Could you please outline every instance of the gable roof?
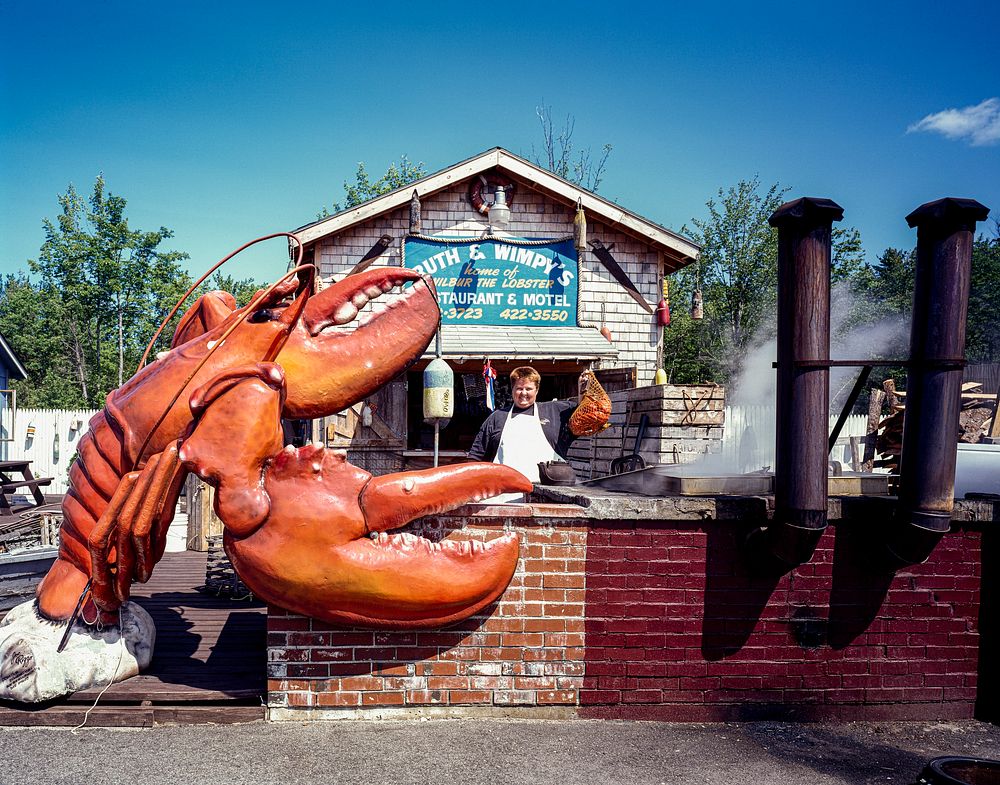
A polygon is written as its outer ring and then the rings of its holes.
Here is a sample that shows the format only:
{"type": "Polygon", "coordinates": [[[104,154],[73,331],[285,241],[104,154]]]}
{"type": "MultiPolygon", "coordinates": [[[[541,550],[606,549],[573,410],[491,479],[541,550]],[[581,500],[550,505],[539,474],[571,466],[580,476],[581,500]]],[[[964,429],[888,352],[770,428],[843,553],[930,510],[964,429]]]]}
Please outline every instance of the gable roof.
{"type": "Polygon", "coordinates": [[[28,374],[25,368],[1,333],[0,336],[0,361],[6,365],[10,372],[9,377],[17,378],[22,380],[27,378],[28,374]]]}
{"type": "Polygon", "coordinates": [[[494,168],[530,185],[554,200],[573,206],[580,200],[586,213],[609,227],[634,236],[663,253],[668,273],[681,268],[696,260],[701,248],[690,240],[601,197],[499,147],[495,147],[480,154],[420,179],[393,191],[294,230],[306,245],[409,203],[413,191],[423,198],[494,168]]]}

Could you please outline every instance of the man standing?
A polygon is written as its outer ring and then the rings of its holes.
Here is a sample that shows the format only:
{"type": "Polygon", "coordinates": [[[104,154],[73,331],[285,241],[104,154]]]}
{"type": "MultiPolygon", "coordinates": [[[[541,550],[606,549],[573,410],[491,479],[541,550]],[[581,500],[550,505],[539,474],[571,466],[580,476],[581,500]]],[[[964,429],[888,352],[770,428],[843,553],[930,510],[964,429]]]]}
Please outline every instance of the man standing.
{"type": "MultiPolygon", "coordinates": [[[[569,427],[569,420],[577,405],[576,401],[560,401],[536,402],[541,376],[535,369],[529,366],[515,368],[510,374],[513,404],[509,410],[495,410],[483,423],[468,453],[469,459],[491,461],[515,468],[533,482],[539,482],[539,463],[550,461],[565,461],[570,445],[575,438],[569,427]]],[[[485,501],[493,503],[524,501],[523,494],[501,494],[485,501]]]]}

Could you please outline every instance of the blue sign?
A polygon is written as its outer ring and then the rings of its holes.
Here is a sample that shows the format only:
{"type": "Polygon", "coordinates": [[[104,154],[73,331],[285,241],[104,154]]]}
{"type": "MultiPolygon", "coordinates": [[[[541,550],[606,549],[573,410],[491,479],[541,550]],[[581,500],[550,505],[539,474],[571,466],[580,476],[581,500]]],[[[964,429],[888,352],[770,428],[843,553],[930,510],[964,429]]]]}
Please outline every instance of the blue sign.
{"type": "Polygon", "coordinates": [[[403,246],[404,266],[431,276],[436,285],[443,324],[543,326],[576,326],[578,279],[577,253],[571,237],[562,240],[484,239],[455,239],[406,237],[403,246]]]}

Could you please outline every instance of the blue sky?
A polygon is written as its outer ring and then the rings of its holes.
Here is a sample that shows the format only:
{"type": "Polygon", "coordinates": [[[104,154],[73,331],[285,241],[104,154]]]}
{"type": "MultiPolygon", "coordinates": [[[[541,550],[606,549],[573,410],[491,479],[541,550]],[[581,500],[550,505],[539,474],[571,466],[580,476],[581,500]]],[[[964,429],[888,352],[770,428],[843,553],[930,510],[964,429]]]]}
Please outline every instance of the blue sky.
{"type": "MultiPolygon", "coordinates": [[[[903,219],[918,204],[944,196],[975,197],[1000,217],[1000,60],[995,3],[679,3],[311,3],[0,0],[0,273],[24,269],[43,241],[42,219],[58,215],[57,197],[72,182],[84,195],[102,171],[110,189],[126,198],[133,228],[175,230],[165,247],[191,253],[190,269],[200,271],[251,238],[309,223],[323,206],[339,199],[360,160],[376,175],[404,153],[433,172],[498,144],[529,159],[542,142],[534,107],[548,104],[557,118],[574,115],[577,146],[614,145],[600,194],[674,230],[707,213],[703,204],[721,188],[753,176],[792,187],[788,195],[830,197],[845,207],[845,224],[858,227],[871,260],[887,246],[910,247],[916,238],[903,219]]],[[[271,279],[288,259],[280,240],[226,266],[231,275],[271,279]]]]}

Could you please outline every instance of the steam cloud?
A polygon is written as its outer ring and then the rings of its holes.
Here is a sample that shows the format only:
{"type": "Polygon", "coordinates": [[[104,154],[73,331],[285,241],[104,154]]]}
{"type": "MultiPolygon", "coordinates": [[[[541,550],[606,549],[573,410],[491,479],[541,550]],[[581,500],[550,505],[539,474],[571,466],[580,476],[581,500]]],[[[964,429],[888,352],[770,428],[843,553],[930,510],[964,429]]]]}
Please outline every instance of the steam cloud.
{"type": "MultiPolygon", "coordinates": [[[[755,418],[752,426],[742,422],[726,422],[727,440],[736,438],[739,447],[714,454],[707,454],[693,463],[684,466],[684,474],[706,476],[741,473],[773,468],[775,433],[776,372],[772,365],[776,359],[776,339],[769,334],[776,319],[773,314],[762,322],[767,326],[761,330],[761,339],[746,356],[741,373],[731,384],[727,392],[727,404],[745,410],[756,406],[761,416],[755,418]]],[[[888,317],[873,324],[850,326],[851,315],[871,309],[873,304],[851,292],[848,283],[835,284],[831,292],[831,359],[900,359],[908,354],[909,319],[898,315],[888,317]]],[[[830,377],[830,414],[838,414],[860,371],[857,367],[831,368],[830,377]]]]}

